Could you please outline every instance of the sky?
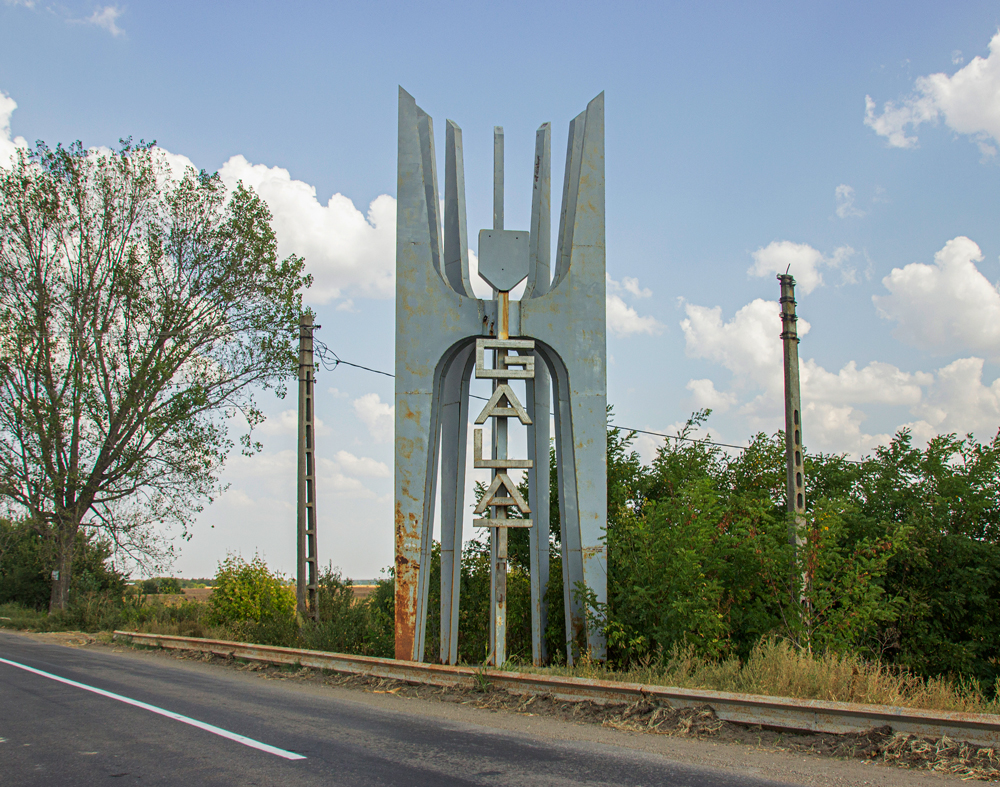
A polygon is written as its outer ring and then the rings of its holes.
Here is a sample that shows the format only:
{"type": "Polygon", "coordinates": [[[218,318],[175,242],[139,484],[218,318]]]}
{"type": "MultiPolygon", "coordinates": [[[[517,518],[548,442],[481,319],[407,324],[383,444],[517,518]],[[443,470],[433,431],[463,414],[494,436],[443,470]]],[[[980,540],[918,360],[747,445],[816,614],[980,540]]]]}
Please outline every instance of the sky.
{"type": "MultiPolygon", "coordinates": [[[[695,409],[712,408],[707,430],[714,439],[738,444],[782,427],[782,376],[777,274],[788,268],[797,280],[804,438],[807,450],[862,456],[905,427],[921,445],[936,434],[955,432],[991,440],[1000,425],[1000,224],[996,219],[1000,161],[1000,7],[986,2],[642,3],[150,3],[109,4],[0,0],[0,167],[17,147],[39,140],[113,147],[122,136],[155,141],[177,163],[220,172],[227,184],[249,184],[269,203],[282,255],[301,254],[316,282],[305,296],[321,327],[316,336],[344,360],[387,371],[393,369],[396,122],[398,85],[404,87],[435,120],[437,154],[443,154],[445,119],[454,119],[464,131],[469,238],[492,224],[492,126],[506,129],[506,227],[528,227],[535,128],[553,122],[553,195],[560,195],[568,123],[601,90],[606,93],[606,133],[609,398],[618,425],[673,434],[695,409]]],[[[319,557],[355,579],[373,578],[392,562],[392,379],[342,365],[317,376],[319,557]]],[[[260,455],[230,457],[222,477],[230,487],[193,522],[191,541],[177,541],[176,576],[211,576],[225,554],[262,555],[272,567],[291,575],[295,567],[295,400],[268,397],[260,455]]],[[[648,461],[659,439],[640,434],[635,445],[648,461]]]]}

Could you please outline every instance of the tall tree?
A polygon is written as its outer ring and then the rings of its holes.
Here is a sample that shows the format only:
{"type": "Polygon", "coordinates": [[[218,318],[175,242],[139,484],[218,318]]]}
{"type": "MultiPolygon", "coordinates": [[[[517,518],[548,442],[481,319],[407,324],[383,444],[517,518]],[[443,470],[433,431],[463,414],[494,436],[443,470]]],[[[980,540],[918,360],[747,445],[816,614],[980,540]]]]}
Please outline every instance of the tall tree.
{"type": "MultiPolygon", "coordinates": [[[[229,193],[218,176],[189,170],[177,180],[154,145],[124,141],[118,151],[86,151],[80,143],[51,150],[40,142],[32,152],[21,151],[10,170],[0,171],[0,498],[26,514],[48,544],[52,568],[51,610],[65,608],[69,594],[74,540],[81,528],[102,531],[119,549],[138,557],[149,554],[157,524],[180,525],[184,534],[193,515],[219,491],[218,473],[231,446],[226,422],[239,412],[251,429],[263,419],[253,391],[274,386],[281,395],[296,362],[292,331],[301,309],[301,288],[309,284],[301,258],[279,260],[269,212],[261,199],[241,185],[229,193]]],[[[240,438],[245,452],[255,450],[249,431],[240,438]]]]}

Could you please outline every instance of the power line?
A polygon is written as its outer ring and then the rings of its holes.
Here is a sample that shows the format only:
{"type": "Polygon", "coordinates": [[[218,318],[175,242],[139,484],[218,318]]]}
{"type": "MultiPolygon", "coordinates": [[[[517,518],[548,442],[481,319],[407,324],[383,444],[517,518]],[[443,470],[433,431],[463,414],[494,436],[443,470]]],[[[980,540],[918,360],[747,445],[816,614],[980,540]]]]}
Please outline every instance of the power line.
{"type": "MultiPolygon", "coordinates": [[[[395,378],[394,374],[342,360],[322,342],[315,341],[315,353],[319,356],[322,366],[329,371],[333,371],[340,365],[349,366],[392,378],[395,378]],[[333,356],[332,360],[326,356],[333,356]]],[[[609,428],[614,428],[629,432],[661,437],[667,439],[735,449],[742,451],[748,450],[750,446],[722,443],[706,439],[686,437],[681,435],[674,435],[613,424],[608,424],[609,428]]],[[[469,393],[470,397],[488,402],[488,398],[469,393]]],[[[861,460],[842,459],[848,463],[861,464],[861,460]]]]}
{"type": "Polygon", "coordinates": [[[668,439],[707,444],[716,446],[732,448],[742,450],[747,450],[750,446],[744,446],[717,442],[705,439],[693,438],[686,437],[679,435],[674,435],[629,427],[621,426],[614,424],[609,424],[609,427],[620,429],[626,431],[662,437],[668,439]]]}
{"type": "Polygon", "coordinates": [[[315,355],[319,357],[321,365],[328,371],[334,371],[340,365],[345,365],[393,378],[395,375],[391,373],[375,369],[343,360],[324,343],[314,339],[314,349],[315,355]]]}
{"type": "MultiPolygon", "coordinates": [[[[320,359],[321,363],[326,370],[333,371],[340,365],[349,366],[385,376],[394,378],[394,374],[342,360],[325,344],[316,340],[315,345],[315,353],[320,359]]],[[[747,450],[748,446],[729,444],[703,439],[686,437],[681,435],[674,435],[613,424],[609,424],[609,428],[614,428],[629,432],[645,434],[675,440],[736,449],[741,450],[747,450]]],[[[479,396],[470,393],[470,397],[485,401],[489,401],[488,397],[479,396]]]]}

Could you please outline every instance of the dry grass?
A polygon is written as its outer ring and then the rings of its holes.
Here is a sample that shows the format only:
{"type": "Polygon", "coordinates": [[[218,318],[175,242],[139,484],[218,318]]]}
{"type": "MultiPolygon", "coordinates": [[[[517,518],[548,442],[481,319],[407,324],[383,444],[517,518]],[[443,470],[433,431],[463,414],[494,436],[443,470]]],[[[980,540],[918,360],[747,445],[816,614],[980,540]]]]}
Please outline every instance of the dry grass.
{"type": "Polygon", "coordinates": [[[735,658],[715,662],[699,657],[690,649],[676,648],[661,660],[622,671],[612,670],[598,663],[586,661],[574,669],[550,668],[545,672],[616,681],[786,697],[896,706],[939,711],[955,711],[1000,714],[1000,702],[995,698],[989,699],[976,680],[956,681],[945,678],[922,678],[907,671],[890,667],[880,662],[871,662],[852,655],[827,654],[819,655],[798,650],[783,639],[765,639],[758,644],[744,663],[735,658]]]}

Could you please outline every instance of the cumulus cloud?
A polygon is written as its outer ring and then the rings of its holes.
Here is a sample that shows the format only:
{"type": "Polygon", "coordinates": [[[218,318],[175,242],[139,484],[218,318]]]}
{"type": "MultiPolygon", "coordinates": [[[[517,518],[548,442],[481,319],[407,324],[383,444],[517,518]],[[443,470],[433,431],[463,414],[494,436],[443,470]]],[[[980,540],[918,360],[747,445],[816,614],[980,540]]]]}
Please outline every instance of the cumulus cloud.
{"type": "Polygon", "coordinates": [[[826,403],[803,401],[803,442],[808,447],[830,452],[846,452],[857,457],[891,441],[891,434],[869,434],[861,428],[866,417],[864,413],[848,405],[833,405],[826,403]]]}
{"type": "Polygon", "coordinates": [[[353,401],[353,406],[355,413],[368,429],[371,436],[376,443],[386,443],[392,440],[394,433],[394,406],[382,402],[377,393],[369,393],[353,401]]]}
{"type": "Polygon", "coordinates": [[[710,379],[691,379],[686,386],[692,393],[695,405],[699,409],[708,408],[716,412],[722,413],[727,411],[737,402],[738,398],[734,392],[721,392],[716,389],[714,382],[710,379]]]}
{"type": "Polygon", "coordinates": [[[11,119],[14,111],[18,106],[15,100],[0,90],[0,167],[8,168],[18,148],[27,148],[27,141],[22,137],[12,138],[11,125],[11,119]]]}
{"type": "MultiPolygon", "coordinates": [[[[744,387],[751,383],[769,390],[780,390],[783,378],[780,333],[779,304],[758,298],[737,311],[732,320],[723,322],[721,307],[707,307],[685,303],[686,318],[680,323],[685,339],[687,356],[708,359],[720,364],[733,373],[737,386],[744,387]]],[[[810,328],[809,323],[800,318],[797,324],[800,337],[806,335],[810,328]]]]}
{"type": "Polygon", "coordinates": [[[938,370],[934,376],[934,383],[927,396],[913,411],[922,419],[910,425],[915,434],[923,436],[952,432],[961,433],[980,431],[992,436],[1000,426],[1000,378],[989,385],[985,385],[982,380],[984,362],[982,358],[971,357],[957,360],[938,370]]]}
{"type": "Polygon", "coordinates": [[[617,336],[622,337],[643,333],[653,335],[660,333],[663,328],[662,324],[652,316],[640,316],[634,308],[627,305],[619,296],[608,293],[606,297],[607,325],[610,331],[617,336]]]}
{"type": "MultiPolygon", "coordinates": [[[[898,103],[886,102],[880,115],[876,113],[876,102],[868,95],[865,99],[865,123],[893,147],[912,148],[919,144],[916,135],[908,135],[907,129],[915,130],[921,123],[943,121],[947,126],[958,133],[972,136],[976,139],[984,155],[993,155],[997,152],[989,140],[1000,142],[1000,31],[989,42],[989,55],[985,58],[978,56],[952,75],[938,73],[916,79],[915,92],[898,103]]],[[[953,55],[953,62],[960,63],[962,55],[958,52],[958,60],[953,55]]]]}
{"type": "Polygon", "coordinates": [[[652,290],[640,287],[638,280],[632,277],[625,277],[619,282],[606,275],[606,301],[607,325],[610,331],[617,336],[624,337],[642,333],[655,336],[663,331],[664,326],[652,316],[640,316],[636,309],[626,303],[622,295],[636,299],[651,298],[652,290]]]}
{"type": "Polygon", "coordinates": [[[835,188],[836,211],[837,216],[841,218],[856,217],[863,217],[866,213],[854,206],[855,196],[855,190],[850,186],[846,184],[840,184],[835,188]]]}
{"type": "MultiPolygon", "coordinates": [[[[721,308],[685,304],[686,317],[681,323],[688,355],[717,362],[732,374],[729,390],[719,390],[712,379],[693,379],[687,384],[697,407],[709,407],[721,413],[733,408],[754,429],[773,430],[781,425],[784,386],[779,303],[757,299],[738,310],[729,321],[723,319],[721,308]]],[[[889,440],[890,434],[868,434],[862,427],[867,415],[858,406],[866,404],[905,406],[917,414],[925,402],[925,389],[937,383],[935,375],[920,372],[908,373],[888,363],[873,362],[861,368],[852,360],[835,372],[827,370],[813,359],[800,360],[800,380],[805,421],[805,443],[814,449],[860,453],[889,440]]],[[[809,333],[810,323],[800,318],[797,332],[802,336],[809,333]]]]}
{"type": "Polygon", "coordinates": [[[249,162],[240,154],[229,159],[219,172],[227,186],[232,187],[239,181],[253,188],[266,202],[273,215],[280,255],[296,254],[305,258],[308,272],[313,275],[314,284],[306,294],[307,300],[320,305],[350,295],[389,299],[394,293],[396,200],[388,195],[380,195],[370,205],[366,215],[357,209],[349,198],[335,193],[324,206],[317,199],[315,187],[292,178],[287,170],[249,162]]]}
{"type": "MultiPolygon", "coordinates": [[[[175,154],[163,148],[158,148],[161,159],[166,166],[170,177],[175,180],[179,180],[183,178],[188,169],[193,169],[196,173],[198,169],[194,164],[191,159],[182,154],[175,154]]],[[[103,148],[101,150],[110,153],[111,149],[103,148]]]]}
{"type": "Polygon", "coordinates": [[[854,360],[850,361],[835,374],[824,369],[812,359],[800,363],[800,383],[803,396],[809,400],[839,404],[875,403],[912,406],[918,404],[922,397],[922,387],[933,383],[933,375],[921,372],[911,373],[905,372],[893,365],[881,362],[872,362],[860,370],[854,360]]]}
{"type": "Polygon", "coordinates": [[[849,245],[836,248],[831,256],[826,256],[809,245],[786,241],[774,241],[752,253],[754,263],[748,270],[748,274],[759,277],[777,274],[784,274],[786,270],[794,276],[801,292],[808,294],[825,283],[820,268],[824,267],[839,272],[842,284],[857,282],[857,274],[854,268],[845,263],[856,253],[849,245]]]}
{"type": "Polygon", "coordinates": [[[949,241],[935,255],[933,264],[914,263],[893,270],[881,281],[890,294],[872,297],[881,317],[896,322],[895,335],[900,339],[923,349],[952,352],[957,348],[985,353],[994,358],[1000,357],[1000,294],[974,264],[983,260],[982,252],[976,243],[963,235],[949,241]]]}
{"type": "Polygon", "coordinates": [[[648,298],[652,296],[652,291],[648,288],[641,288],[637,278],[625,276],[620,282],[614,280],[606,273],[606,277],[607,291],[615,293],[627,293],[636,298],[648,298]]]}

